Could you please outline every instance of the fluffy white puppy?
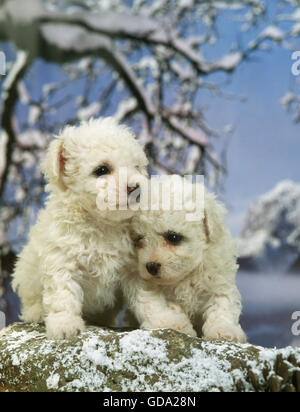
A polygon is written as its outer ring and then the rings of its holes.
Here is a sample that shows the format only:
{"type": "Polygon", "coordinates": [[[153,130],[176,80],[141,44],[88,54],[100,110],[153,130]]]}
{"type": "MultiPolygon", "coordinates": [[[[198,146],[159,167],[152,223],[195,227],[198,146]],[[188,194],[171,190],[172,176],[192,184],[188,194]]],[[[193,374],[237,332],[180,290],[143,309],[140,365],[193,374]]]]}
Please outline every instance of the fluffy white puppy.
{"type": "MultiPolygon", "coordinates": [[[[235,283],[236,274],[238,267],[236,260],[237,255],[234,241],[224,222],[225,210],[212,193],[207,192],[201,183],[193,184],[177,176],[165,178],[159,200],[154,201],[157,210],[140,212],[133,219],[133,234],[138,260],[140,281],[133,277],[127,285],[125,292],[130,308],[143,328],[171,328],[195,336],[197,332],[206,338],[242,342],[246,342],[246,337],[239,324],[239,318],[241,311],[241,299],[235,283]],[[162,201],[168,191],[171,199],[169,212],[165,210],[167,205],[162,201]],[[179,192],[182,193],[182,206],[176,202],[179,192]],[[204,200],[204,207],[200,207],[201,195],[204,200]]],[[[152,205],[153,209],[153,197],[151,196],[152,205]]]]}
{"type": "MultiPolygon", "coordinates": [[[[82,123],[77,127],[67,126],[58,137],[52,141],[42,167],[49,184],[47,188],[50,193],[44,210],[39,213],[37,223],[30,231],[29,242],[20,255],[18,259],[13,277],[13,287],[19,294],[22,304],[22,320],[29,322],[40,322],[45,321],[48,338],[66,338],[82,332],[85,326],[83,318],[99,320],[100,313],[114,307],[120,274],[126,265],[131,265],[132,249],[129,233],[130,221],[133,212],[116,201],[116,210],[100,210],[95,203],[103,205],[109,201],[110,191],[120,196],[121,202],[138,184],[139,179],[146,174],[147,159],[141,147],[129,129],[120,125],[112,118],[101,118],[82,123]],[[112,179],[118,184],[114,187],[110,185],[112,179]]],[[[111,322],[108,312],[104,312],[106,319],[102,319],[103,324],[111,322]]]]}

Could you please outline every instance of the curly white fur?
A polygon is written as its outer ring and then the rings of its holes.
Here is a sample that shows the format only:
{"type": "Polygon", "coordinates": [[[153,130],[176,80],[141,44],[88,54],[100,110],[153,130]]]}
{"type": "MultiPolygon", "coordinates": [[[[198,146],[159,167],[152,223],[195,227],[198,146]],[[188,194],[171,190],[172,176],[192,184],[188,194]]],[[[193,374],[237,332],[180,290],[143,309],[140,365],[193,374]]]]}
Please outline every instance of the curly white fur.
{"type": "Polygon", "coordinates": [[[47,336],[51,338],[66,338],[83,331],[85,326],[83,318],[99,320],[102,312],[106,311],[100,322],[104,324],[112,324],[120,274],[124,272],[126,264],[130,266],[133,253],[129,235],[130,221],[132,210],[99,210],[96,205],[97,195],[107,199],[107,181],[113,176],[118,182],[121,177],[118,173],[120,168],[127,168],[127,180],[120,189],[120,196],[127,192],[128,183],[138,183],[139,178],[146,175],[147,160],[142,149],[130,131],[125,127],[117,124],[113,118],[103,118],[82,123],[77,127],[67,126],[58,137],[52,141],[42,166],[49,183],[47,188],[50,192],[45,209],[39,213],[37,222],[30,232],[29,242],[20,255],[13,276],[13,288],[18,291],[22,304],[22,319],[29,322],[46,322],[47,336]],[[110,175],[98,177],[92,172],[102,164],[109,165],[111,171],[110,175]]]}
{"type": "MultiPolygon", "coordinates": [[[[221,339],[240,342],[246,342],[246,337],[238,322],[241,311],[241,299],[235,283],[237,268],[236,258],[237,254],[234,241],[224,222],[225,209],[215,198],[213,194],[205,190],[204,203],[205,209],[201,220],[194,222],[186,221],[186,209],[180,210],[163,211],[161,206],[159,211],[147,211],[141,212],[133,218],[133,235],[137,241],[137,253],[139,265],[139,280],[133,276],[124,287],[129,306],[134,313],[142,327],[149,328],[171,328],[196,336],[196,331],[204,337],[212,339],[221,339]],[[169,232],[181,234],[184,238],[178,245],[169,244],[163,235],[169,232]],[[149,273],[146,267],[147,262],[157,262],[161,265],[158,274],[154,276],[149,273]]],[[[189,183],[189,189],[185,195],[185,205],[192,205],[196,186],[189,183]]],[[[178,176],[168,178],[173,198],[178,188],[178,176]]]]}

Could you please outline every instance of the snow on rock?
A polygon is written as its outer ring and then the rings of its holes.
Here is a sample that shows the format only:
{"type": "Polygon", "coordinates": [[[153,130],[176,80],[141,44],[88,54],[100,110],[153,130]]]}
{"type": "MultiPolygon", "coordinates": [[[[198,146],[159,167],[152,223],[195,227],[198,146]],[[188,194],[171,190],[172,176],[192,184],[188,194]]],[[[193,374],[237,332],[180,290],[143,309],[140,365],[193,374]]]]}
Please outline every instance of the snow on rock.
{"type": "Polygon", "coordinates": [[[174,392],[187,391],[300,391],[300,349],[290,347],[279,350],[262,348],[247,344],[238,344],[201,340],[167,329],[126,331],[121,329],[115,330],[104,328],[89,327],[78,337],[63,341],[47,340],[43,326],[35,324],[24,324],[18,323],[10,326],[0,332],[0,391],[170,391],[174,392]]]}
{"type": "Polygon", "coordinates": [[[238,240],[238,244],[241,268],[247,270],[286,272],[292,267],[299,257],[300,253],[300,184],[293,183],[292,181],[281,181],[274,189],[262,196],[253,204],[248,213],[242,234],[238,240]]]}

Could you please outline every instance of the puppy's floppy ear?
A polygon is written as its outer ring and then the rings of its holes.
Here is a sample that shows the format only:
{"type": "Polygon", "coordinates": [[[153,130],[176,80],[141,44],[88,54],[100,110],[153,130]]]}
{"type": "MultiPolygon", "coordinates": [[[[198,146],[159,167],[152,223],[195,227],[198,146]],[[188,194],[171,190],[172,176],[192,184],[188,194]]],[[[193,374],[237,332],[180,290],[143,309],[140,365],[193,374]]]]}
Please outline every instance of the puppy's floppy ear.
{"type": "Polygon", "coordinates": [[[208,243],[218,241],[222,236],[225,230],[225,218],[226,210],[223,205],[216,201],[215,197],[212,193],[207,193],[205,198],[205,202],[204,217],[203,222],[206,238],[208,243]]]}
{"type": "Polygon", "coordinates": [[[65,165],[66,160],[63,154],[63,139],[59,138],[55,138],[50,144],[45,158],[41,166],[44,174],[47,180],[52,184],[57,185],[58,188],[62,190],[66,190],[66,187],[63,181],[63,176],[65,165]]]}

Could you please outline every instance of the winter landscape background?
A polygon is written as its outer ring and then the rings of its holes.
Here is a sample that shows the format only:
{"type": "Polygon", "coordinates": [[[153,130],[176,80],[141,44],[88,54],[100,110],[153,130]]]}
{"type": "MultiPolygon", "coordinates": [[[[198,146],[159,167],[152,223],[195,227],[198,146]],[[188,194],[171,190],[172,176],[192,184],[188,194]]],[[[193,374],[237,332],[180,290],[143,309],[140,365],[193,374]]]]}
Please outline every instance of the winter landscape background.
{"type": "Polygon", "coordinates": [[[299,130],[300,110],[299,90],[300,78],[292,74],[292,53],[300,49],[300,4],[295,0],[200,1],[194,0],[119,0],[59,1],[26,0],[26,11],[19,0],[0,0],[0,48],[7,57],[7,75],[0,76],[1,96],[0,174],[0,212],[1,304],[9,323],[17,319],[18,303],[10,288],[10,275],[15,257],[26,241],[28,231],[45,199],[43,188],[44,182],[37,165],[52,137],[67,122],[76,124],[79,120],[100,115],[114,115],[134,128],[150,159],[152,173],[205,174],[207,185],[219,194],[229,210],[227,223],[239,244],[241,268],[237,280],[244,304],[242,322],[251,343],[281,347],[299,342],[300,337],[292,336],[292,313],[300,310],[300,203],[299,130]]]}

